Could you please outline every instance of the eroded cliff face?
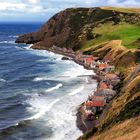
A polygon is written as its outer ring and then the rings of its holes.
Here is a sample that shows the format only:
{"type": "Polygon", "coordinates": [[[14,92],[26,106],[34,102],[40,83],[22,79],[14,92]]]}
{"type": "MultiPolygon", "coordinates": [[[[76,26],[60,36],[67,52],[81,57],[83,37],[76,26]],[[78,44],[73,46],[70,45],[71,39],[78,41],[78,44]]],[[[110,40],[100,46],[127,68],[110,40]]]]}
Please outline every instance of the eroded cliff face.
{"type": "Polygon", "coordinates": [[[95,128],[83,135],[79,140],[88,140],[86,139],[95,140],[100,140],[113,139],[117,140],[121,139],[123,140],[128,138],[132,139],[135,137],[136,140],[139,140],[140,138],[138,131],[139,130],[137,122],[139,123],[140,107],[140,59],[139,55],[135,55],[140,53],[140,51],[136,49],[129,50],[122,46],[121,41],[122,40],[116,40],[114,41],[110,41],[105,43],[98,46],[94,46],[89,50],[84,53],[89,53],[99,57],[103,59],[110,59],[116,67],[117,69],[120,73],[121,82],[114,88],[117,92],[117,95],[109,105],[107,110],[104,112],[104,116],[103,120],[101,120],[100,124],[95,128]],[[130,130],[132,131],[128,131],[128,129],[130,130]],[[119,128],[120,126],[121,130],[119,128]]]}
{"type": "Polygon", "coordinates": [[[127,139],[134,140],[132,139],[139,140],[140,138],[139,134],[140,126],[140,116],[139,118],[140,112],[140,65],[138,65],[131,74],[124,79],[123,82],[121,89],[121,90],[109,106],[109,109],[107,110],[104,118],[100,123],[95,132],[94,129],[79,139],[80,140],[88,140],[86,139],[93,140],[112,140],[110,139],[117,140],[123,140],[127,139]]]}
{"type": "Polygon", "coordinates": [[[16,41],[16,43],[21,43],[34,44],[33,48],[42,49],[46,48],[51,47],[54,45],[58,45],[56,46],[60,47],[73,48],[71,49],[76,50],[80,49],[82,44],[87,40],[96,38],[99,35],[92,35],[91,33],[91,29],[97,26],[108,22],[112,22],[112,24],[117,24],[120,22],[136,23],[139,21],[140,17],[137,13],[129,13],[121,12],[114,10],[110,10],[102,8],[69,8],[55,15],[45,24],[36,32],[19,36],[16,41]],[[83,36],[82,37],[82,38],[79,37],[83,36]]]}
{"type": "Polygon", "coordinates": [[[125,48],[122,44],[122,40],[113,40],[102,44],[93,46],[88,50],[85,50],[84,53],[87,54],[93,54],[93,55],[98,57],[102,59],[109,59],[118,70],[118,71],[122,72],[125,76],[125,77],[130,74],[130,73],[133,69],[134,68],[140,63],[140,50],[138,49],[129,49],[125,48]]]}

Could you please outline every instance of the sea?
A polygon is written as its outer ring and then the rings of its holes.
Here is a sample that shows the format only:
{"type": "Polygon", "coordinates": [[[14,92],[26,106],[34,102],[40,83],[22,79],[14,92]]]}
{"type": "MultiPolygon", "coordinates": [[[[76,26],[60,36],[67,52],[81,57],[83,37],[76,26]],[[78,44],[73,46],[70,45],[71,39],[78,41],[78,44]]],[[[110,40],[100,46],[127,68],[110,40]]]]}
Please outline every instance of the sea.
{"type": "Polygon", "coordinates": [[[0,140],[76,140],[83,133],[77,128],[76,121],[76,116],[77,110],[82,102],[83,103],[97,86],[97,82],[89,76],[96,74],[91,70],[86,70],[81,66],[70,60],[62,60],[62,55],[55,54],[51,52],[44,50],[32,50],[31,45],[21,44],[16,44],[15,41],[17,37],[21,34],[37,31],[42,25],[42,23],[0,23],[0,140]]]}

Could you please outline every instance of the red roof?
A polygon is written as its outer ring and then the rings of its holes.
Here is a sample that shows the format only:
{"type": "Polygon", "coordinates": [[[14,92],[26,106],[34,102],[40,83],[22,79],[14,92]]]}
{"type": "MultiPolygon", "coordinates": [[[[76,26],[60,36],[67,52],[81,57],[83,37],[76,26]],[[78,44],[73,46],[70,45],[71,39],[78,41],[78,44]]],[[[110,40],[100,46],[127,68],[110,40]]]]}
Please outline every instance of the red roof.
{"type": "Polygon", "coordinates": [[[87,57],[86,60],[86,62],[91,62],[98,59],[98,57],[87,57]]]}
{"type": "Polygon", "coordinates": [[[108,66],[108,64],[103,63],[98,65],[100,71],[101,70],[102,70],[108,66]]]}
{"type": "Polygon", "coordinates": [[[104,82],[100,84],[99,87],[101,89],[107,89],[108,87],[108,85],[104,82]]]}
{"type": "Polygon", "coordinates": [[[93,101],[89,101],[85,102],[86,107],[101,107],[105,106],[105,102],[101,100],[97,100],[93,101]]]}
{"type": "Polygon", "coordinates": [[[109,73],[105,75],[107,78],[116,78],[118,76],[115,74],[109,73]]]}
{"type": "Polygon", "coordinates": [[[98,57],[93,57],[92,56],[93,60],[96,60],[100,58],[98,57]]]}
{"type": "Polygon", "coordinates": [[[103,101],[94,101],[92,105],[93,106],[97,107],[101,107],[105,106],[105,102],[103,101]]]}
{"type": "Polygon", "coordinates": [[[93,61],[92,57],[88,57],[90,58],[86,58],[86,62],[92,62],[93,61]]]}

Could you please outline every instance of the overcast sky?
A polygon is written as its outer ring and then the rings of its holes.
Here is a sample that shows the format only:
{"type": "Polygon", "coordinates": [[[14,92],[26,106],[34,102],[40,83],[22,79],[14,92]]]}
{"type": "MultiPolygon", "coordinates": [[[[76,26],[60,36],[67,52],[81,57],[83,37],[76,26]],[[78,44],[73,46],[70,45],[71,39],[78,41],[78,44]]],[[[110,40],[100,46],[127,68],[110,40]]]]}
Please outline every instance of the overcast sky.
{"type": "Polygon", "coordinates": [[[112,6],[131,7],[140,7],[140,0],[0,0],[0,21],[29,21],[43,22],[47,20],[54,14],[64,9],[71,7],[88,7],[107,6],[112,6]]]}

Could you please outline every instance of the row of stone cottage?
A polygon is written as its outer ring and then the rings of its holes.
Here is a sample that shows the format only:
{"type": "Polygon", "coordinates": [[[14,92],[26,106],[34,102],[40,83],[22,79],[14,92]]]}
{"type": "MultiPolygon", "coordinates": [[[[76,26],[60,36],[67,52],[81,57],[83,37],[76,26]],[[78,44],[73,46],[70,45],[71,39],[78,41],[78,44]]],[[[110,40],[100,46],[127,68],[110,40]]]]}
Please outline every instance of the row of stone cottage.
{"type": "Polygon", "coordinates": [[[111,65],[109,60],[101,60],[97,57],[93,57],[92,55],[78,55],[77,54],[76,59],[83,63],[87,66],[91,68],[96,68],[101,75],[102,77],[102,79],[99,84],[96,91],[95,91],[90,95],[89,96],[87,101],[85,102],[83,107],[85,118],[91,119],[93,116],[93,118],[99,114],[100,113],[101,113],[104,108],[105,108],[106,104],[110,102],[116,94],[116,93],[113,89],[114,86],[120,81],[119,76],[119,74],[115,72],[115,66],[111,65]]]}
{"type": "Polygon", "coordinates": [[[100,60],[99,57],[95,57],[91,55],[80,55],[82,54],[76,56],[77,61],[78,60],[83,63],[85,63],[83,64],[91,68],[98,68],[99,70],[104,72],[107,73],[111,72],[115,70],[115,66],[109,64],[110,62],[110,60],[108,59],[104,60],[100,60]]]}
{"type": "Polygon", "coordinates": [[[108,59],[104,60],[100,60],[99,57],[95,57],[91,55],[84,55],[80,53],[75,53],[72,49],[60,48],[56,46],[53,46],[52,49],[53,50],[59,51],[65,53],[69,53],[73,55],[75,60],[79,61],[79,62],[85,66],[95,70],[95,69],[98,70],[100,76],[102,76],[102,79],[99,84],[96,91],[95,91],[90,95],[89,95],[88,99],[84,104],[83,108],[84,112],[84,115],[86,119],[91,119],[91,118],[96,116],[99,112],[100,114],[104,108],[105,108],[106,104],[110,102],[116,94],[116,93],[113,89],[113,88],[120,80],[118,74],[119,76],[119,74],[115,72],[115,66],[111,65],[110,62],[112,62],[108,59]]]}

